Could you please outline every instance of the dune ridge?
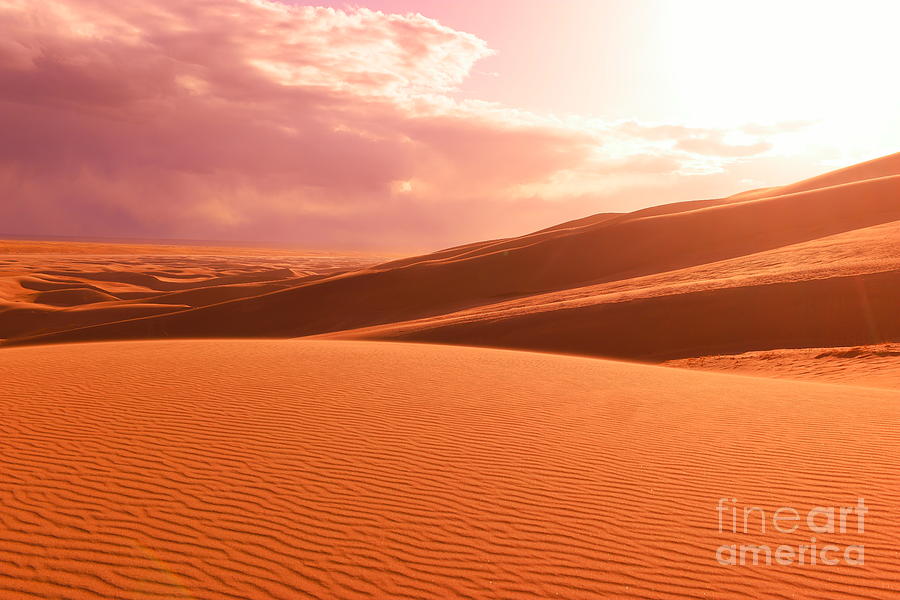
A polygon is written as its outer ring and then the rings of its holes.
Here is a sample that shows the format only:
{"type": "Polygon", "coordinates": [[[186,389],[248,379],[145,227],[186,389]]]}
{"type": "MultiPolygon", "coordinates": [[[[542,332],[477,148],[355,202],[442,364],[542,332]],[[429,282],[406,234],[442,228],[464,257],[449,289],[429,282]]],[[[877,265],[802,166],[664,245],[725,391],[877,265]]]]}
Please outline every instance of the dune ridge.
{"type": "Polygon", "coordinates": [[[833,383],[900,390],[900,369],[897,362],[900,357],[900,344],[880,344],[846,347],[783,349],[767,351],[754,351],[728,355],[714,355],[667,361],[663,364],[668,366],[729,373],[802,380],[821,381],[833,383]]]}
{"type": "Polygon", "coordinates": [[[823,188],[862,180],[875,179],[900,173],[900,153],[893,154],[849,166],[788,185],[745,192],[736,195],[731,198],[748,199],[823,188]]]}
{"type": "MultiPolygon", "coordinates": [[[[433,253],[359,268],[292,277],[269,265],[254,288],[243,273],[237,281],[224,276],[194,283],[142,273],[143,295],[130,301],[169,308],[142,308],[146,313],[88,322],[73,319],[66,328],[63,315],[51,329],[8,332],[6,345],[124,339],[321,336],[360,339],[406,340],[530,349],[652,361],[789,348],[868,345],[900,341],[897,315],[900,230],[900,153],[789,185],[717,199],[675,203],[622,214],[599,214],[516,238],[470,244],[433,253]],[[151,288],[175,288],[180,290],[153,296],[151,288]]],[[[99,288],[122,299],[128,289],[99,288]]]]}
{"type": "Polygon", "coordinates": [[[470,312],[466,314],[338,333],[327,338],[401,340],[480,345],[656,361],[714,354],[730,354],[760,349],[844,346],[879,343],[900,338],[900,322],[897,318],[897,308],[900,304],[900,270],[856,276],[714,289],[603,303],[588,303],[572,307],[526,307],[523,311],[470,312]]]}

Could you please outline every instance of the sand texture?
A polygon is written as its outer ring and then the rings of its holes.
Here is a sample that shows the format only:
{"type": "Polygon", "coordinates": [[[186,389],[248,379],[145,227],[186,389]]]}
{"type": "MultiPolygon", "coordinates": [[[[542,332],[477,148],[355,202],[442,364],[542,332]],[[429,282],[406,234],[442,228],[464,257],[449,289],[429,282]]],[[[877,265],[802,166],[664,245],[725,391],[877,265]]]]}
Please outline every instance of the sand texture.
{"type": "Polygon", "coordinates": [[[103,342],[4,349],[0,363],[0,597],[20,599],[371,599],[718,598],[894,599],[900,584],[899,550],[900,392],[735,376],[545,354],[431,345],[333,341],[241,341],[103,342]],[[721,543],[808,544],[810,532],[733,534],[716,530],[718,498],[733,497],[742,505],[797,508],[867,503],[864,533],[818,534],[818,544],[865,544],[865,565],[722,566],[714,554],[721,543]]]}

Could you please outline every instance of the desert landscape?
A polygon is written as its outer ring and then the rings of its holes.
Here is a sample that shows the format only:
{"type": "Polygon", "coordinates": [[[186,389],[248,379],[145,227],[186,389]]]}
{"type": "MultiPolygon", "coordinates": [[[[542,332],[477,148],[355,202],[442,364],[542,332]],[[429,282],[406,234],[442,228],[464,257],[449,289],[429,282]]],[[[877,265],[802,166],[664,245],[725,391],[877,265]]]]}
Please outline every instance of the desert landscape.
{"type": "MultiPolygon", "coordinates": [[[[897,472],[900,453],[900,267],[900,153],[793,185],[717,200],[666,205],[625,215],[599,215],[517,238],[490,241],[403,259],[228,248],[5,242],[2,265],[4,348],[0,352],[3,470],[0,590],[17,598],[703,598],[790,597],[821,598],[893,598],[900,582],[897,472]],[[747,565],[739,572],[714,560],[718,546],[748,541],[769,546],[796,544],[799,535],[759,530],[756,535],[716,530],[716,503],[721,496],[768,511],[868,503],[865,530],[849,536],[865,548],[865,565],[747,565]]],[[[847,536],[815,533],[799,541],[838,546],[847,536]]]]}
{"type": "Polygon", "coordinates": [[[900,5],[894,0],[566,0],[318,0],[41,0],[0,1],[0,600],[898,600],[900,594],[900,79],[890,76],[900,55],[900,5]]]}
{"type": "Polygon", "coordinates": [[[778,374],[837,382],[893,385],[894,343],[900,339],[900,253],[900,153],[778,188],[757,190],[722,199],[664,205],[625,214],[601,214],[518,237],[471,244],[425,255],[379,262],[377,257],[280,254],[235,256],[221,254],[169,255],[5,254],[0,328],[6,345],[136,339],[268,337],[392,340],[499,347],[623,359],[694,367],[778,374]]]}

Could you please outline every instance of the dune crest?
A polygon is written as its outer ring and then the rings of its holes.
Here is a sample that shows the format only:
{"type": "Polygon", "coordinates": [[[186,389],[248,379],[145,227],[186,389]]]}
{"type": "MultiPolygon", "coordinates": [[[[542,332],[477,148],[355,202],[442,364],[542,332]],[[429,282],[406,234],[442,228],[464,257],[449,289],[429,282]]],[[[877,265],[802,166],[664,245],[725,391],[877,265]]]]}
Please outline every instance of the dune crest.
{"type": "MultiPolygon", "coordinates": [[[[900,320],[896,308],[900,300],[900,153],[789,185],[717,199],[663,205],[629,213],[595,215],[516,238],[487,241],[365,267],[299,274],[268,262],[257,263],[263,270],[190,281],[170,269],[136,273],[81,273],[80,285],[113,295],[142,312],[100,313],[116,302],[94,302],[91,321],[67,313],[49,315],[46,327],[6,328],[7,345],[124,339],[321,336],[360,339],[404,340],[528,349],[659,362],[708,356],[790,348],[819,348],[880,344],[900,341],[900,320]]],[[[66,271],[43,272],[45,289],[65,289],[66,271]]]]}

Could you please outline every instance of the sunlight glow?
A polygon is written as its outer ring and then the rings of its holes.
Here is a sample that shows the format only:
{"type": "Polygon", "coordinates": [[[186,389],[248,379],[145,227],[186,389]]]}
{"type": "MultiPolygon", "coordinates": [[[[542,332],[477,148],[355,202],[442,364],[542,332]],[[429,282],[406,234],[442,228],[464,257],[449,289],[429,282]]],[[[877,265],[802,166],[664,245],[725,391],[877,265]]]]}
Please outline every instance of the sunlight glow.
{"type": "Polygon", "coordinates": [[[741,3],[712,0],[687,0],[663,4],[661,18],[664,22],[662,71],[666,77],[671,99],[692,123],[713,126],[734,126],[748,121],[771,122],[795,119],[865,119],[899,112],[900,78],[884,69],[900,57],[900,36],[896,35],[900,16],[900,3],[893,0],[845,2],[794,0],[790,2],[767,0],[741,3]]]}

